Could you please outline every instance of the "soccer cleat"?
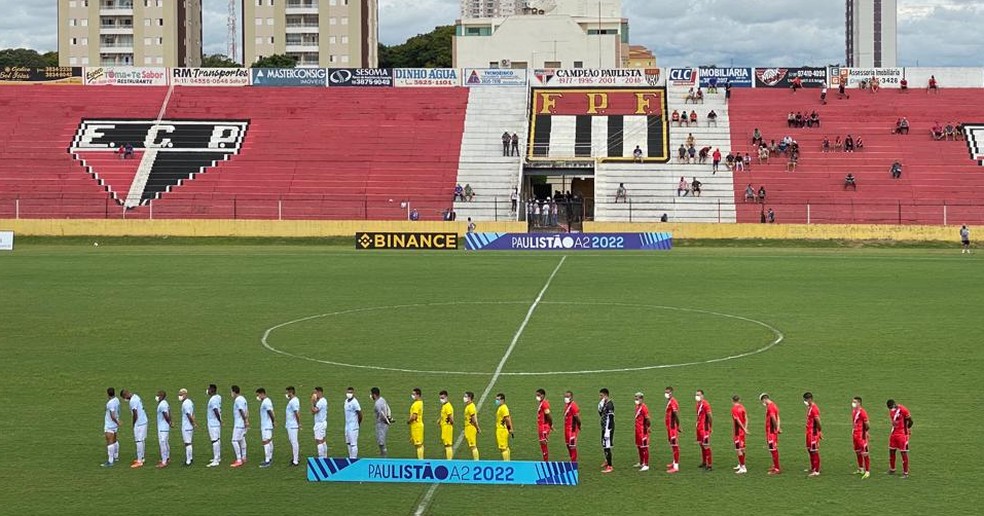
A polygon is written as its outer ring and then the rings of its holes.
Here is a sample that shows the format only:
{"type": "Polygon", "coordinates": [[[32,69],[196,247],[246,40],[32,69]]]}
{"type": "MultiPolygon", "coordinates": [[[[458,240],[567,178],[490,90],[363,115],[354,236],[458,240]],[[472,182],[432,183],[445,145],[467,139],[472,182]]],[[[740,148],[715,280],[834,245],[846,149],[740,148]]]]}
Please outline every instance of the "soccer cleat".
{"type": "Polygon", "coordinates": [[[641,467],[643,465],[640,463],[635,463],[633,466],[633,468],[637,468],[637,469],[641,467]]]}
{"type": "Polygon", "coordinates": [[[806,476],[811,477],[816,477],[820,476],[820,472],[818,471],[812,471],[806,476]]]}
{"type": "Polygon", "coordinates": [[[906,480],[909,479],[909,474],[910,473],[906,472],[902,474],[901,478],[906,480]]]}
{"type": "Polygon", "coordinates": [[[774,468],[770,468],[768,472],[768,475],[777,475],[781,474],[781,470],[779,469],[774,468]]]}
{"type": "Polygon", "coordinates": [[[613,471],[613,468],[610,466],[605,466],[607,467],[603,468],[601,472],[604,473],[609,473],[613,471]]]}
{"type": "Polygon", "coordinates": [[[699,466],[700,469],[703,469],[707,467],[706,463],[701,463],[699,466]]]}
{"type": "Polygon", "coordinates": [[[893,469],[891,469],[887,471],[888,476],[889,475],[895,475],[896,473],[897,472],[893,469]]]}
{"type": "Polygon", "coordinates": [[[136,460],[131,464],[130,469],[135,469],[143,467],[144,463],[143,461],[136,460]]]}
{"type": "Polygon", "coordinates": [[[864,470],[859,468],[853,473],[856,475],[862,475],[866,472],[864,470]]]}
{"type": "Polygon", "coordinates": [[[295,467],[299,466],[299,463],[295,462],[292,462],[288,465],[291,467],[295,467]]]}
{"type": "Polygon", "coordinates": [[[645,472],[650,470],[648,469],[650,469],[648,465],[644,465],[639,468],[640,473],[641,472],[645,472]]]}
{"type": "Polygon", "coordinates": [[[264,461],[266,462],[262,462],[259,466],[261,468],[268,468],[271,466],[271,462],[269,461],[264,461]]]}
{"type": "Polygon", "coordinates": [[[183,464],[185,467],[189,467],[193,465],[193,459],[192,461],[188,461],[183,464]]]}
{"type": "Polygon", "coordinates": [[[232,468],[238,468],[242,466],[243,466],[244,462],[241,460],[237,460],[230,464],[231,469],[232,468]]]}
{"type": "Polygon", "coordinates": [[[206,467],[211,468],[212,468],[216,467],[220,465],[220,462],[216,461],[212,460],[214,461],[209,462],[206,467]]]}
{"type": "Polygon", "coordinates": [[[870,472],[866,471],[862,474],[861,478],[862,480],[867,479],[870,477],[870,472]]]}
{"type": "Polygon", "coordinates": [[[706,466],[704,469],[705,472],[711,472],[712,470],[712,466],[706,466]]]}
{"type": "Polygon", "coordinates": [[[733,468],[734,471],[738,471],[738,470],[742,469],[742,466],[740,465],[738,465],[734,467],[733,468]]]}
{"type": "Polygon", "coordinates": [[[109,468],[114,466],[114,463],[108,461],[103,463],[100,466],[104,468],[109,468]]]}
{"type": "Polygon", "coordinates": [[[745,474],[747,473],[747,469],[745,467],[741,467],[735,471],[735,474],[745,474]]]}
{"type": "Polygon", "coordinates": [[[666,473],[671,474],[678,473],[680,468],[671,466],[668,469],[667,467],[666,473]]]}
{"type": "Polygon", "coordinates": [[[168,465],[168,463],[163,461],[161,461],[157,463],[155,467],[158,469],[162,469],[167,467],[168,465]]]}

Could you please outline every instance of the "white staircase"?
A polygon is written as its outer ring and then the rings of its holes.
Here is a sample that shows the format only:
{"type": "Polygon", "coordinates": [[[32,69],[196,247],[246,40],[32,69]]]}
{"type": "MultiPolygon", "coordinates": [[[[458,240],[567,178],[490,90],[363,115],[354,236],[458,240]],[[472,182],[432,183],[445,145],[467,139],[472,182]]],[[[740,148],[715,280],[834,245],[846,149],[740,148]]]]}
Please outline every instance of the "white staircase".
{"type": "MultiPolygon", "coordinates": [[[[698,126],[678,126],[670,121],[669,134],[671,160],[666,164],[636,163],[599,163],[595,170],[595,221],[644,222],[659,221],[662,215],[666,214],[670,222],[736,222],[735,198],[732,173],[725,165],[723,157],[729,152],[731,144],[728,109],[724,101],[724,89],[713,95],[705,94],[704,104],[685,104],[688,89],[670,86],[667,91],[669,113],[696,110],[698,114],[698,126]],[[711,149],[706,164],[686,164],[677,162],[678,150],[692,132],[697,150],[709,145],[711,149]],[[703,184],[701,197],[681,197],[676,194],[681,175],[690,183],[694,177],[703,184]],[[712,157],[714,149],[721,149],[722,163],[717,173],[712,175],[712,157]],[[619,183],[624,183],[629,202],[614,203],[619,183]],[[713,109],[717,115],[717,125],[708,125],[706,114],[713,109]]],[[[630,140],[634,135],[625,134],[625,141],[630,140]]]]}
{"type": "Polygon", "coordinates": [[[475,87],[470,90],[462,139],[457,181],[461,186],[470,185],[475,194],[472,202],[455,201],[454,206],[459,221],[470,217],[475,221],[516,220],[516,214],[511,212],[511,194],[518,185],[522,155],[526,148],[528,119],[527,114],[528,89],[524,87],[475,87]],[[504,131],[518,134],[520,141],[520,156],[503,157],[501,138],[504,131]]]}

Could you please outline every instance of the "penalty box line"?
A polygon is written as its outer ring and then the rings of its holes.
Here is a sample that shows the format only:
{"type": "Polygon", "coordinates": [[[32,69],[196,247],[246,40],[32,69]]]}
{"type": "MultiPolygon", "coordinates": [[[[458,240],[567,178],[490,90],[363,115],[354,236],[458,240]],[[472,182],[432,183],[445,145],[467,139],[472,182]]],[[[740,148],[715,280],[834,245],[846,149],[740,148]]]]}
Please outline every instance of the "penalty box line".
{"type": "MultiPolygon", "coordinates": [[[[509,345],[497,366],[489,382],[480,397],[476,405],[476,410],[480,411],[486,400],[503,371],[505,365],[510,357],[529,322],[555,277],[565,262],[567,257],[565,254],[554,269],[530,306],[525,317],[515,333],[509,345]]],[[[414,516],[421,516],[425,514],[440,484],[435,483],[430,486],[414,512],[414,516]]],[[[452,449],[454,453],[459,449],[465,436],[461,433],[457,438],[452,449]]]]}

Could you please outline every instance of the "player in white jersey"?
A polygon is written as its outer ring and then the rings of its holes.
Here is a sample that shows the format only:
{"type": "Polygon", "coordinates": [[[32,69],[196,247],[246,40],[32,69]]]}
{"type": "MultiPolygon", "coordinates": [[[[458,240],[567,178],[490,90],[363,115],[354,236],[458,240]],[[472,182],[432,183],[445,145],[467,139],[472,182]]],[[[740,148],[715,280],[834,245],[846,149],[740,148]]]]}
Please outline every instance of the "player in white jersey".
{"type": "Polygon", "coordinates": [[[314,416],[314,423],[313,428],[314,438],[316,442],[317,452],[319,458],[326,458],[328,448],[325,439],[326,435],[328,403],[324,397],[322,387],[315,387],[311,400],[312,405],[311,412],[314,416]]]}
{"type": "Polygon", "coordinates": [[[355,395],[353,387],[348,387],[346,393],[346,399],[344,403],[345,439],[347,444],[350,459],[354,459],[358,457],[358,443],[359,431],[362,420],[362,413],[360,404],[355,395]]]}
{"type": "Polygon", "coordinates": [[[118,436],[119,426],[119,415],[120,403],[115,394],[115,390],[112,386],[107,389],[107,395],[108,399],[106,403],[105,410],[104,431],[107,449],[107,461],[101,465],[104,467],[112,467],[118,458],[119,450],[118,436]]]}
{"type": "Polygon", "coordinates": [[[285,425],[292,452],[292,461],[290,466],[298,466],[299,462],[299,444],[298,435],[300,428],[300,417],[299,413],[300,407],[299,399],[296,396],[296,392],[294,386],[287,386],[285,396],[288,401],[285,414],[285,425]]]}
{"type": "Polygon", "coordinates": [[[166,398],[166,391],[160,390],[155,398],[158,403],[157,410],[157,424],[160,452],[161,458],[156,467],[160,469],[168,466],[170,459],[170,449],[169,440],[170,430],[172,423],[169,404],[166,398]]]}
{"type": "Polygon", "coordinates": [[[264,462],[260,464],[260,468],[266,468],[271,465],[273,456],[273,432],[275,421],[274,410],[272,400],[267,395],[265,389],[261,387],[256,390],[257,399],[260,403],[260,425],[261,439],[264,451],[264,462]]]}
{"type": "Polygon", "coordinates": [[[132,425],[136,447],[136,458],[131,464],[131,468],[139,468],[144,465],[145,449],[145,444],[148,420],[140,396],[135,393],[131,393],[125,389],[121,389],[121,397],[127,401],[132,415],[132,425]]]}
{"type": "Polygon", "coordinates": [[[232,443],[236,459],[230,466],[236,468],[243,466],[247,461],[247,446],[245,437],[249,427],[248,408],[246,398],[242,396],[238,385],[232,385],[231,389],[233,400],[233,430],[232,443]]]}
{"type": "Polygon", "coordinates": [[[197,423],[194,416],[194,403],[188,396],[188,390],[183,388],[178,391],[178,398],[181,403],[181,422],[182,438],[186,454],[185,466],[191,466],[193,462],[193,448],[192,444],[194,431],[197,427],[197,423]]]}
{"type": "Polygon", "coordinates": [[[207,389],[206,393],[209,398],[207,404],[207,427],[213,450],[213,459],[206,467],[215,467],[219,465],[221,460],[221,446],[220,442],[222,421],[221,410],[222,402],[222,398],[217,392],[217,386],[214,384],[210,384],[207,389]]]}

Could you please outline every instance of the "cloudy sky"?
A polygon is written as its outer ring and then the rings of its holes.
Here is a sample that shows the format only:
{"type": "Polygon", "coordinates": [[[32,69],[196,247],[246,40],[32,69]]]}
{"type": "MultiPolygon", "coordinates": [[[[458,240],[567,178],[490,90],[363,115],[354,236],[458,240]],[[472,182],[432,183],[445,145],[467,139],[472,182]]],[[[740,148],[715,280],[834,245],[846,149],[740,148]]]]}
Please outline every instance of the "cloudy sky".
{"type": "MultiPolygon", "coordinates": [[[[844,0],[623,0],[624,15],[629,18],[632,42],[646,45],[656,52],[661,66],[712,64],[760,65],[765,66],[839,63],[844,59],[844,0]]],[[[899,65],[984,66],[984,54],[978,34],[984,22],[984,0],[899,0],[899,65]]],[[[26,47],[46,51],[56,48],[56,3],[52,0],[0,0],[0,47],[26,47]]],[[[380,0],[380,38],[384,44],[400,43],[410,36],[430,31],[436,25],[451,24],[458,14],[460,0],[380,0]]],[[[226,0],[204,0],[205,53],[225,53],[225,38],[226,0]]]]}

